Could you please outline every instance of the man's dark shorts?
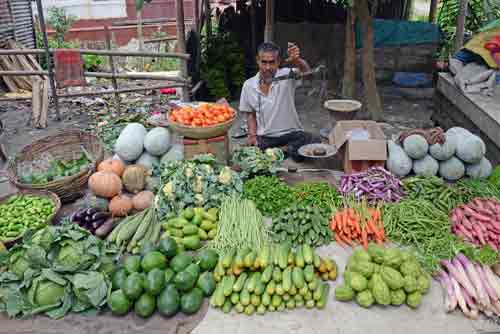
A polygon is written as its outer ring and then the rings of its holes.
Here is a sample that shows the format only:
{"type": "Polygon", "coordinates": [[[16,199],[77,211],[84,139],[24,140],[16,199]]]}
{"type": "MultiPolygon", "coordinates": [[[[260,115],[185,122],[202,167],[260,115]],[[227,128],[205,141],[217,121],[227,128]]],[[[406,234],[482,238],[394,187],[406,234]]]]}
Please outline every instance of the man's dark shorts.
{"type": "Polygon", "coordinates": [[[268,148],[277,147],[281,147],[286,145],[288,148],[285,153],[295,161],[299,162],[305,159],[298,153],[298,149],[302,146],[307,144],[316,143],[320,143],[321,139],[320,137],[307,132],[301,131],[294,131],[296,132],[289,133],[279,137],[259,136],[257,138],[257,142],[258,146],[262,151],[268,148]]]}

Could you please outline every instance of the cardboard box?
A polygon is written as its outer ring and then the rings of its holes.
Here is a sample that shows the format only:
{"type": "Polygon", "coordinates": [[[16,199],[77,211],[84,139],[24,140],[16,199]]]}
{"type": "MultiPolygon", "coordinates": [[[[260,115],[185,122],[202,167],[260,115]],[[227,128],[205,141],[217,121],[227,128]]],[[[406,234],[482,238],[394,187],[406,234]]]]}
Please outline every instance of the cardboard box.
{"type": "Polygon", "coordinates": [[[384,166],[387,156],[387,147],[386,138],[379,124],[373,121],[357,121],[339,121],[331,132],[329,138],[329,143],[336,146],[340,156],[343,160],[343,164],[344,172],[349,174],[355,172],[363,171],[373,166],[384,166]]]}

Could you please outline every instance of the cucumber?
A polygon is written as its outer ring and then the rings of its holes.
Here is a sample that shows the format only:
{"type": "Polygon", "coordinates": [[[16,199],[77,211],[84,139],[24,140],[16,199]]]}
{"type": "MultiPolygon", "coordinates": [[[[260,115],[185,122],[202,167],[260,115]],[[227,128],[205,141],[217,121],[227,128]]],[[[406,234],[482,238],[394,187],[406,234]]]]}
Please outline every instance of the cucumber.
{"type": "Polygon", "coordinates": [[[257,312],[255,312],[259,315],[262,315],[266,313],[266,307],[264,305],[260,304],[257,309],[257,312]]]}
{"type": "Polygon", "coordinates": [[[274,281],[270,281],[267,286],[266,289],[266,293],[270,295],[274,295],[276,287],[276,283],[274,281]]]}
{"type": "Polygon", "coordinates": [[[214,298],[216,307],[221,307],[224,305],[225,299],[224,293],[223,284],[219,283],[214,293],[215,299],[214,298]]]}
{"type": "Polygon", "coordinates": [[[245,256],[249,253],[249,250],[247,249],[242,249],[236,253],[236,255],[234,259],[234,264],[239,267],[242,268],[244,267],[244,260],[245,256]]]}
{"type": "Polygon", "coordinates": [[[249,304],[249,305],[245,307],[245,309],[244,313],[249,316],[251,316],[255,311],[255,306],[251,304],[249,304]]]}
{"type": "Polygon", "coordinates": [[[206,240],[208,239],[208,235],[204,230],[200,229],[198,229],[198,232],[197,232],[200,239],[205,241],[206,240]]]}
{"type": "Polygon", "coordinates": [[[233,291],[236,292],[240,292],[243,288],[246,281],[248,277],[248,274],[245,272],[243,272],[238,278],[233,286],[233,291]]]}
{"type": "Polygon", "coordinates": [[[305,301],[311,300],[315,301],[313,299],[313,295],[311,291],[307,291],[307,292],[303,297],[305,301]]]}
{"type": "Polygon", "coordinates": [[[309,265],[306,265],[303,272],[304,272],[304,278],[306,282],[311,282],[314,280],[315,276],[314,272],[314,268],[311,264],[307,264],[309,265]]]}
{"type": "Polygon", "coordinates": [[[273,269],[274,269],[273,265],[269,265],[271,266],[267,266],[266,268],[263,272],[261,278],[262,283],[266,283],[266,284],[272,279],[273,269]]]}
{"type": "Polygon", "coordinates": [[[293,251],[291,249],[288,254],[288,258],[287,262],[289,266],[293,266],[295,261],[295,255],[293,251]]]}
{"type": "Polygon", "coordinates": [[[294,309],[296,305],[295,306],[295,301],[292,299],[290,299],[286,304],[287,309],[294,309]]]}
{"type": "Polygon", "coordinates": [[[315,277],[313,281],[309,282],[307,285],[309,290],[313,292],[317,289],[319,283],[320,283],[319,279],[315,277]]]}
{"type": "Polygon", "coordinates": [[[315,268],[315,269],[319,269],[320,265],[321,267],[321,262],[322,262],[320,257],[318,256],[320,255],[314,254],[313,257],[313,264],[315,268]]]}
{"type": "Polygon", "coordinates": [[[296,252],[295,259],[295,265],[300,268],[304,268],[305,264],[302,247],[298,247],[296,252]]]}
{"type": "Polygon", "coordinates": [[[189,223],[186,219],[182,218],[171,218],[173,219],[169,219],[167,223],[172,226],[176,227],[177,228],[182,228],[189,223]]]}
{"type": "Polygon", "coordinates": [[[243,289],[240,294],[240,301],[241,305],[246,306],[248,306],[250,303],[250,293],[245,289],[243,289]]]}
{"type": "Polygon", "coordinates": [[[289,294],[285,293],[282,297],[284,302],[285,300],[286,302],[290,300],[291,298],[291,296],[289,294]]]}
{"type": "Polygon", "coordinates": [[[290,295],[296,295],[298,293],[298,289],[292,284],[291,288],[289,292],[290,295]]]}
{"type": "Polygon", "coordinates": [[[281,296],[277,295],[273,295],[271,302],[273,307],[277,308],[281,305],[282,301],[282,300],[281,296]]]}
{"type": "Polygon", "coordinates": [[[261,295],[265,292],[266,288],[266,285],[263,283],[261,278],[257,280],[256,281],[256,286],[254,292],[255,294],[260,296],[261,295]]]}
{"type": "Polygon", "coordinates": [[[266,306],[266,307],[270,305],[271,303],[271,296],[269,294],[265,293],[264,293],[261,298],[261,301],[262,305],[266,306]]]}
{"type": "Polygon", "coordinates": [[[323,284],[318,284],[317,288],[316,289],[313,294],[313,300],[315,301],[319,301],[322,295],[323,289],[323,284]]]}
{"type": "Polygon", "coordinates": [[[231,303],[235,305],[239,303],[240,298],[240,294],[238,293],[232,293],[230,297],[231,303]]]}
{"type": "Polygon", "coordinates": [[[270,251],[270,247],[267,245],[261,249],[261,250],[258,257],[260,261],[259,260],[261,268],[266,268],[271,264],[270,257],[271,253],[270,251]]]}
{"type": "Polygon", "coordinates": [[[275,267],[273,271],[273,280],[277,283],[281,282],[282,280],[282,273],[279,267],[275,267]]]}
{"type": "Polygon", "coordinates": [[[276,287],[275,292],[276,294],[281,296],[285,294],[285,290],[284,292],[282,285],[281,284],[277,284],[276,287]]]}
{"type": "Polygon", "coordinates": [[[282,279],[282,287],[285,292],[286,292],[290,291],[292,283],[292,271],[291,267],[287,267],[283,272],[282,279]]]}
{"type": "Polygon", "coordinates": [[[225,297],[229,297],[232,293],[233,292],[233,288],[235,281],[235,276],[225,276],[223,280],[223,287],[224,295],[225,297]]]}
{"type": "Polygon", "coordinates": [[[314,300],[310,299],[312,300],[307,300],[305,304],[305,305],[307,309],[311,309],[314,308],[315,304],[314,300]]]}
{"type": "Polygon", "coordinates": [[[231,267],[232,262],[234,254],[234,251],[229,251],[222,259],[222,267],[226,269],[231,267]]]}
{"type": "Polygon", "coordinates": [[[292,280],[294,285],[299,289],[303,288],[305,284],[304,280],[303,273],[302,269],[295,267],[292,272],[292,280]]]}
{"type": "Polygon", "coordinates": [[[257,255],[256,252],[252,251],[245,256],[244,261],[244,266],[248,268],[250,268],[253,266],[257,255]]]}
{"type": "Polygon", "coordinates": [[[261,299],[259,295],[253,294],[251,296],[251,304],[255,306],[256,307],[260,305],[261,301],[261,299]]]}
{"type": "Polygon", "coordinates": [[[314,254],[312,248],[307,244],[303,244],[302,248],[302,252],[305,264],[309,264],[307,265],[313,264],[314,258],[314,254]]]}
{"type": "Polygon", "coordinates": [[[261,274],[260,272],[257,272],[253,273],[249,283],[248,282],[247,290],[251,293],[253,293],[255,290],[257,283],[258,280],[259,282],[261,278],[261,274]]]}
{"type": "Polygon", "coordinates": [[[303,302],[304,300],[303,295],[302,297],[299,293],[298,295],[296,295],[295,294],[294,299],[297,304],[298,301],[302,301],[303,302]]]}
{"type": "Polygon", "coordinates": [[[317,308],[321,309],[325,308],[328,298],[330,288],[329,284],[325,283],[323,285],[322,283],[321,295],[319,300],[317,300],[316,305],[317,308]]]}
{"type": "Polygon", "coordinates": [[[304,297],[310,292],[307,286],[305,286],[300,289],[298,289],[298,293],[304,297]]]}
{"type": "Polygon", "coordinates": [[[227,299],[224,304],[222,308],[222,311],[227,314],[228,312],[229,314],[232,308],[232,304],[233,305],[229,299],[227,299]]]}
{"type": "Polygon", "coordinates": [[[289,243],[285,243],[280,246],[279,253],[278,263],[279,267],[283,270],[288,266],[288,257],[290,248],[289,243]]]}
{"type": "Polygon", "coordinates": [[[234,308],[235,308],[236,312],[239,313],[243,313],[244,311],[244,307],[241,303],[237,303],[234,308]]]}

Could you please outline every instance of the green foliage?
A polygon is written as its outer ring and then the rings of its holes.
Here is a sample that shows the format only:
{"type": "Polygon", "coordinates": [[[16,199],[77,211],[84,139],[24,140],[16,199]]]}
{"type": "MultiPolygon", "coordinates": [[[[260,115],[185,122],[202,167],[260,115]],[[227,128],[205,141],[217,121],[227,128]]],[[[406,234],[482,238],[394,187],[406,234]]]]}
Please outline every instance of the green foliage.
{"type": "MultiPolygon", "coordinates": [[[[444,0],[440,2],[438,18],[437,21],[444,34],[444,42],[441,50],[440,51],[440,57],[444,59],[448,58],[449,54],[453,51],[456,34],[456,24],[459,11],[459,1],[453,0],[444,0]]],[[[465,28],[467,32],[473,33],[478,32],[480,28],[493,19],[497,19],[500,18],[500,3],[496,2],[491,2],[487,9],[484,0],[471,0],[468,2],[467,15],[465,22],[465,28]]]]}
{"type": "Polygon", "coordinates": [[[63,8],[51,7],[48,9],[47,22],[55,31],[55,38],[58,48],[61,48],[64,43],[64,37],[65,33],[69,30],[72,24],[76,21],[76,17],[71,15],[67,15],[66,11],[63,8]]]}
{"type": "Polygon", "coordinates": [[[244,62],[245,64],[244,51],[238,43],[236,37],[230,32],[216,32],[211,38],[202,40],[201,78],[207,83],[210,95],[215,99],[223,97],[228,98],[236,96],[241,88],[245,79],[244,62]]]}
{"type": "Polygon", "coordinates": [[[83,55],[84,65],[84,66],[85,71],[93,72],[97,72],[102,64],[103,64],[105,59],[103,56],[99,55],[83,55]]]}

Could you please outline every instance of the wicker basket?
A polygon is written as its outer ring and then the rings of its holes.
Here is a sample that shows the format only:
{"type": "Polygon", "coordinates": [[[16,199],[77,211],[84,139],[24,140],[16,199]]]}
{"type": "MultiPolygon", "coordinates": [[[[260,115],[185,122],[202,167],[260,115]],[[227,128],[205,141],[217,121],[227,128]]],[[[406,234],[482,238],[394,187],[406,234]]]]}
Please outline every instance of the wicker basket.
{"type": "Polygon", "coordinates": [[[199,127],[188,126],[175,122],[169,121],[169,128],[186,138],[195,139],[208,139],[217,137],[225,135],[229,130],[235,121],[237,117],[233,117],[232,119],[220,124],[214,125],[213,126],[199,127]]]}
{"type": "Polygon", "coordinates": [[[98,138],[80,130],[73,129],[69,130],[65,130],[55,135],[45,137],[32,143],[21,150],[14,159],[10,160],[8,165],[7,172],[10,181],[18,187],[22,189],[39,190],[45,190],[53,192],[58,195],[62,203],[68,203],[82,196],[89,177],[95,171],[97,166],[104,159],[104,149],[102,144],[98,138]],[[74,153],[82,151],[82,147],[85,150],[91,160],[88,168],[83,170],[78,173],[61,179],[38,185],[21,183],[17,174],[17,167],[24,162],[37,160],[44,153],[49,153],[57,159],[70,159],[74,157],[74,153]]]}
{"type": "MultiPolygon", "coordinates": [[[[49,191],[39,190],[19,190],[19,192],[0,197],[0,204],[2,204],[6,201],[13,196],[24,195],[31,195],[48,198],[52,200],[55,206],[54,210],[51,216],[47,220],[46,225],[51,224],[61,208],[61,202],[58,196],[54,193],[49,191]]],[[[11,239],[4,240],[0,240],[6,247],[10,247],[23,238],[24,233],[19,236],[15,238],[11,239]]]]}

